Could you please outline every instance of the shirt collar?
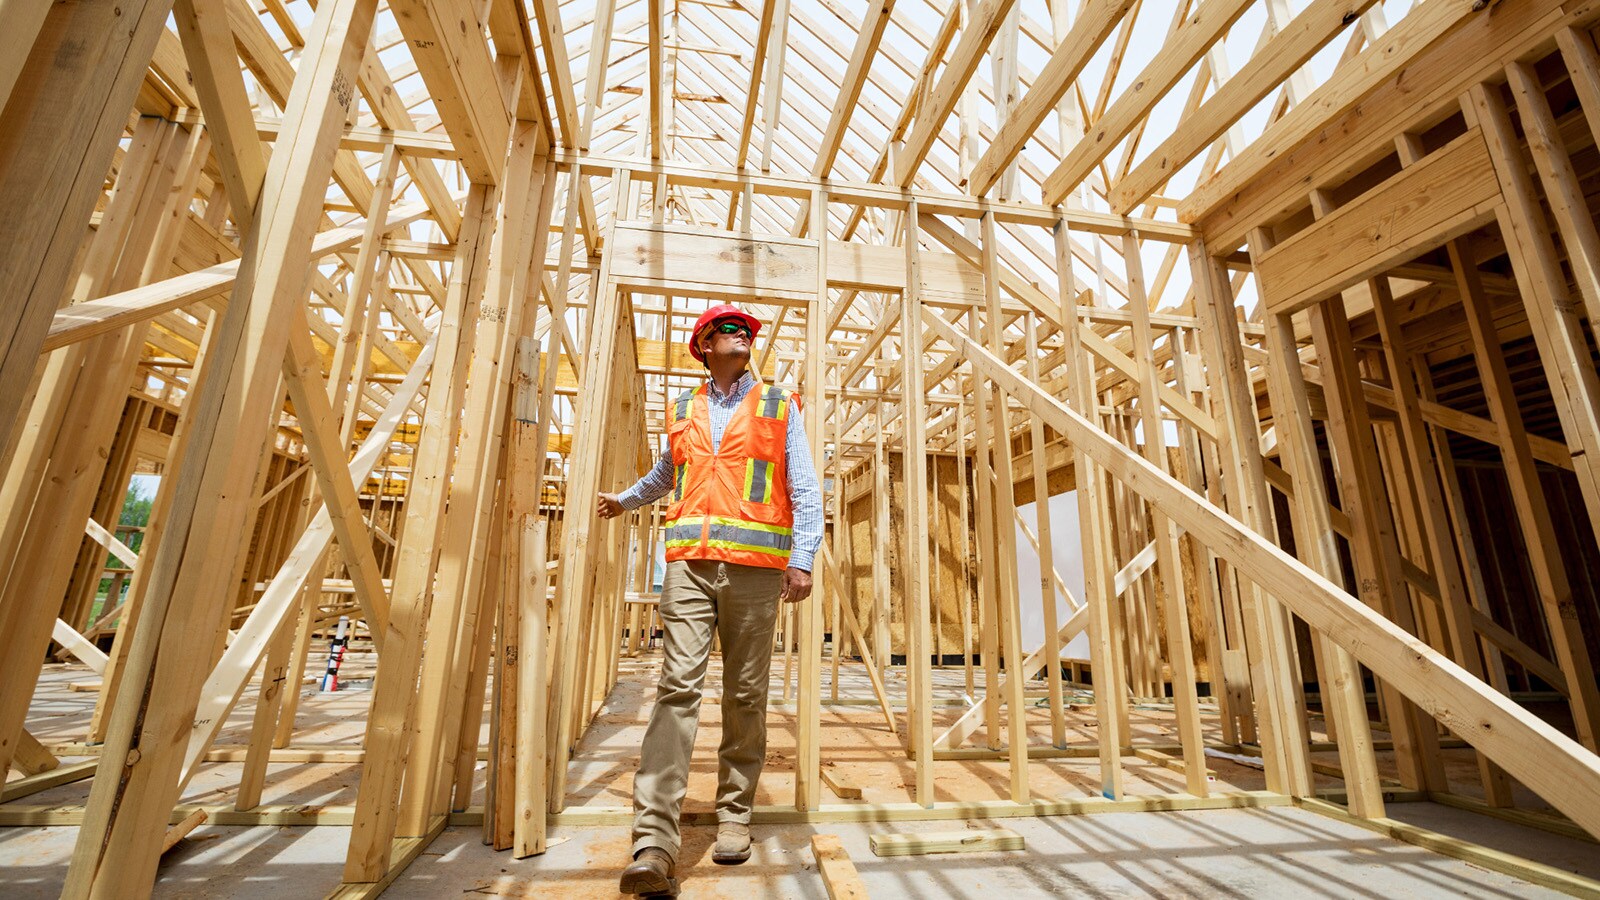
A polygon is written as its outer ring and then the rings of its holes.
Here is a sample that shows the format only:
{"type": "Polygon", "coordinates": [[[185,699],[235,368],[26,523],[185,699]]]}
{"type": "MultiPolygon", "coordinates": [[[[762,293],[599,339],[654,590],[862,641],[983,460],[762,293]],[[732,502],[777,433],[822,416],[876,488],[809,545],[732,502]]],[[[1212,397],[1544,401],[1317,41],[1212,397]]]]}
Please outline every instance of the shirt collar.
{"type": "Polygon", "coordinates": [[[708,393],[719,400],[726,400],[737,397],[742,397],[749,389],[753,382],[753,375],[747,369],[733,385],[730,392],[725,395],[719,390],[714,379],[707,377],[708,393]]]}

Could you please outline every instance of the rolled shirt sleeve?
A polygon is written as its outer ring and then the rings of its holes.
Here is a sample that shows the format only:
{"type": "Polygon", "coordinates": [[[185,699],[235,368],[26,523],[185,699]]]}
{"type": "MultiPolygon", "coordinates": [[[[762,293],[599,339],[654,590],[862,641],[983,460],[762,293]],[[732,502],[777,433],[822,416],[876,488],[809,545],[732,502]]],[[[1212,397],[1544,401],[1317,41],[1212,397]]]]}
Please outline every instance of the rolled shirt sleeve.
{"type": "Polygon", "coordinates": [[[794,516],[791,553],[788,566],[808,572],[813,570],[815,556],[822,540],[824,523],[821,488],[801,415],[792,413],[787,419],[786,444],[786,468],[790,502],[794,516]]]}
{"type": "Polygon", "coordinates": [[[652,469],[634,484],[618,495],[618,500],[625,509],[631,510],[655,501],[668,493],[673,487],[673,467],[671,459],[671,452],[667,451],[660,455],[652,469]]]}

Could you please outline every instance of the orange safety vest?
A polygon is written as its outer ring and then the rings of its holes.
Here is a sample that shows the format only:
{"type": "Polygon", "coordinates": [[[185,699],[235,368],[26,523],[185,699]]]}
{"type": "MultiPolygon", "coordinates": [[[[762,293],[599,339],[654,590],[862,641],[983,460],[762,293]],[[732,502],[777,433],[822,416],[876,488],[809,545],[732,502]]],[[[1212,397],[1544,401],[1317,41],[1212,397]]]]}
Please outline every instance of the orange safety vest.
{"type": "Polygon", "coordinates": [[[726,425],[719,448],[713,449],[706,384],[680,395],[669,407],[667,429],[674,470],[674,485],[666,515],[665,557],[668,561],[693,559],[714,560],[756,567],[786,569],[792,543],[793,519],[786,474],[786,421],[796,403],[788,391],[773,386],[749,391],[726,425]]]}

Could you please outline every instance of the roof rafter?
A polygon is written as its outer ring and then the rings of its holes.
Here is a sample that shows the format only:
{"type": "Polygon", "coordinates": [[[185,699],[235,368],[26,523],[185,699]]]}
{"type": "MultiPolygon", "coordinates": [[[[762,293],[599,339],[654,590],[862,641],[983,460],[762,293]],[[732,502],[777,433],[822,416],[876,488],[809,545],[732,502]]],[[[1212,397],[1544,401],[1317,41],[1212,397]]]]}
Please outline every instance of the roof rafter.
{"type": "Polygon", "coordinates": [[[1317,0],[1255,54],[1246,68],[1227,80],[1140,164],[1114,187],[1109,198],[1113,211],[1125,214],[1160,188],[1162,184],[1238,121],[1251,107],[1291,76],[1353,21],[1375,4],[1377,0],[1317,0]]]}
{"type": "Polygon", "coordinates": [[[1214,0],[1192,13],[1169,38],[1147,67],[1135,78],[1130,87],[1105,113],[1044,181],[1042,189],[1046,203],[1057,203],[1082,182],[1116,145],[1142,122],[1154,107],[1251,6],[1256,0],[1214,0]]]}

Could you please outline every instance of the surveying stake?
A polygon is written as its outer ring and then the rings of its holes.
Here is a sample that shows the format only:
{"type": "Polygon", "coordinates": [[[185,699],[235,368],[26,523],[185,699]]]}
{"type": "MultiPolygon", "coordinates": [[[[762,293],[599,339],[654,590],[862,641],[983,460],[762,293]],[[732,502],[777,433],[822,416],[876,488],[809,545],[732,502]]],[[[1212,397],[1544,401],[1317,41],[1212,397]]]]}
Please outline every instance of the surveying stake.
{"type": "Polygon", "coordinates": [[[330,653],[326,670],[321,685],[321,690],[325,692],[331,692],[338,690],[338,670],[343,658],[344,652],[349,640],[348,635],[349,617],[341,616],[338,623],[335,635],[330,645],[330,653]]]}

